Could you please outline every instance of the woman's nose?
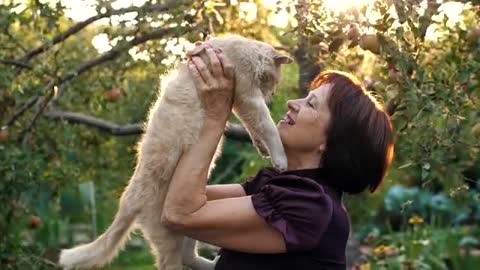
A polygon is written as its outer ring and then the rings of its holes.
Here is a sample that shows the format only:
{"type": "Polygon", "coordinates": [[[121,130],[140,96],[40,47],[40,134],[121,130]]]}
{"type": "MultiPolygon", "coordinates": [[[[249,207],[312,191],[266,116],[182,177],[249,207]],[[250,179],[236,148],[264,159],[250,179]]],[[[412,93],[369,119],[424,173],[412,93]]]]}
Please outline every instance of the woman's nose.
{"type": "Polygon", "coordinates": [[[297,100],[289,100],[288,99],[287,104],[288,109],[294,111],[298,111],[299,106],[297,100]]]}

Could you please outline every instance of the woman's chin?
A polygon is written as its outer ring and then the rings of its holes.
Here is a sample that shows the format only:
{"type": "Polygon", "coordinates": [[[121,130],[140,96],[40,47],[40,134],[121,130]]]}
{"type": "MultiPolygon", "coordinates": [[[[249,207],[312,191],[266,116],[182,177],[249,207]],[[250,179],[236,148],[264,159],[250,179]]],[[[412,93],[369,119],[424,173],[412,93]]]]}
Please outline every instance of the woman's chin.
{"type": "Polygon", "coordinates": [[[277,125],[277,129],[281,140],[283,143],[288,136],[288,125],[289,124],[280,122],[277,125]]]}
{"type": "Polygon", "coordinates": [[[277,129],[280,134],[283,133],[288,125],[285,121],[281,120],[282,121],[279,121],[277,125],[277,129]]]}

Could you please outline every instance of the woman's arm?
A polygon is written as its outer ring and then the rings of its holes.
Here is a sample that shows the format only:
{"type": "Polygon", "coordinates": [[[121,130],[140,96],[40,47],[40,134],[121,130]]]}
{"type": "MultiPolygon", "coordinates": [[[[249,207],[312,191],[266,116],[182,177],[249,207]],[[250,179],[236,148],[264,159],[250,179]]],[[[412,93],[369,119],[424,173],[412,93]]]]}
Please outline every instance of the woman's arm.
{"type": "Polygon", "coordinates": [[[246,194],[244,188],[239,184],[219,184],[215,185],[208,185],[206,188],[206,193],[207,199],[208,201],[221,199],[237,197],[246,196],[246,194]]]}
{"type": "Polygon", "coordinates": [[[195,144],[183,155],[176,168],[166,199],[162,218],[165,225],[187,236],[225,248],[246,252],[269,253],[278,253],[287,251],[282,235],[268,224],[264,219],[257,214],[252,204],[251,197],[247,196],[209,201],[206,201],[205,188],[209,163],[216,149],[215,144],[218,140],[217,135],[222,133],[223,129],[207,124],[197,144],[195,144]]]}
{"type": "Polygon", "coordinates": [[[205,109],[205,120],[197,143],[191,146],[181,157],[174,172],[165,201],[162,217],[163,223],[173,229],[190,237],[222,247],[246,252],[273,253],[285,252],[286,248],[283,235],[266,223],[264,219],[257,214],[252,204],[251,197],[247,196],[209,201],[206,189],[208,170],[217,146],[222,135],[228,117],[231,110],[233,83],[233,68],[227,59],[220,53],[217,57],[211,49],[206,49],[212,66],[212,74],[199,57],[192,57],[189,67],[196,84],[199,95],[205,109]]]}
{"type": "Polygon", "coordinates": [[[181,216],[191,214],[200,208],[207,200],[206,188],[208,171],[213,157],[220,139],[223,134],[224,128],[231,110],[233,95],[233,68],[228,61],[224,61],[222,71],[222,65],[219,59],[211,48],[207,48],[207,54],[212,66],[212,75],[200,57],[193,56],[191,61],[188,62],[189,69],[196,86],[201,101],[204,109],[204,123],[197,143],[191,146],[187,151],[183,153],[178,163],[172,178],[166,198],[163,212],[165,217],[169,220],[175,220],[177,215],[181,216]],[[184,181],[192,179],[196,181],[184,181]]]}
{"type": "Polygon", "coordinates": [[[223,127],[226,120],[212,120],[208,118],[206,119],[197,143],[192,145],[181,157],[178,163],[172,178],[165,201],[163,215],[166,220],[174,222],[197,211],[206,203],[207,199],[206,188],[208,171],[218,143],[223,133],[223,127]]]}

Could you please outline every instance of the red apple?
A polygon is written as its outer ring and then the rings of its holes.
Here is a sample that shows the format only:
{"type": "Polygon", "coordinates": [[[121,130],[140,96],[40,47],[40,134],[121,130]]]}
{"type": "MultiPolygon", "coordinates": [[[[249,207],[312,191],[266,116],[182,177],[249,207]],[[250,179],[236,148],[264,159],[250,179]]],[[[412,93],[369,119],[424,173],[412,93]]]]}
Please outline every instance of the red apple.
{"type": "Polygon", "coordinates": [[[480,28],[473,28],[467,33],[466,38],[469,43],[475,43],[478,39],[479,41],[480,35],[480,28]]]}
{"type": "Polygon", "coordinates": [[[400,77],[400,73],[394,69],[389,69],[388,75],[389,79],[389,80],[393,81],[397,81],[400,77]]]}
{"type": "Polygon", "coordinates": [[[30,219],[30,228],[34,229],[35,228],[39,227],[41,224],[42,223],[40,217],[36,216],[37,215],[32,215],[30,219]]]}
{"type": "Polygon", "coordinates": [[[115,87],[112,88],[112,89],[105,92],[104,93],[103,95],[105,100],[111,102],[115,102],[119,100],[121,98],[122,94],[121,90],[119,88],[115,87]]]}
{"type": "Polygon", "coordinates": [[[347,38],[350,40],[355,40],[359,38],[360,34],[360,32],[356,25],[351,25],[347,33],[347,38]]]}
{"type": "Polygon", "coordinates": [[[9,135],[7,129],[0,129],[0,144],[6,143],[8,140],[9,135]]]}

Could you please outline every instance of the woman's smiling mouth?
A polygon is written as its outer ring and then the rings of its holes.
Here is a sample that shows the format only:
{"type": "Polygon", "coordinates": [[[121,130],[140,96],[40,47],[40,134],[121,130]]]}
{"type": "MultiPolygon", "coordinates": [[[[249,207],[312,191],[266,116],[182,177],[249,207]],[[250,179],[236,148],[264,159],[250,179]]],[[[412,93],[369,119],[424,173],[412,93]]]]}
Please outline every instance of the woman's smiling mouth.
{"type": "Polygon", "coordinates": [[[280,120],[280,123],[285,123],[289,125],[295,125],[296,122],[295,121],[288,113],[283,117],[284,118],[280,120]]]}

